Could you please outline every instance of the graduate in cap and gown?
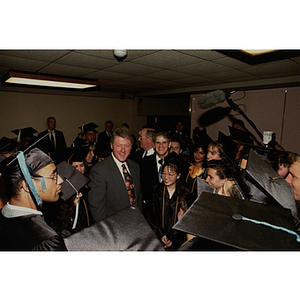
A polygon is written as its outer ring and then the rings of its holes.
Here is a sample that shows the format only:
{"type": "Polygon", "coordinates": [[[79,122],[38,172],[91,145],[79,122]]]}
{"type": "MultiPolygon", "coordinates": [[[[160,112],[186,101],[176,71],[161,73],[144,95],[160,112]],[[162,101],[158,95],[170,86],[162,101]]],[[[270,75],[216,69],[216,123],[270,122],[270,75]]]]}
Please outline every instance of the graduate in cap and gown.
{"type": "Polygon", "coordinates": [[[43,152],[36,147],[25,152],[20,151],[1,162],[0,170],[10,195],[8,203],[0,210],[0,250],[15,250],[67,250],[63,240],[44,220],[41,208],[43,201],[53,202],[58,200],[61,187],[62,179],[57,173],[56,167],[51,159],[43,152]]]}
{"type": "Polygon", "coordinates": [[[38,132],[38,131],[31,127],[25,127],[27,128],[18,129],[10,131],[14,133],[17,135],[17,142],[20,143],[18,150],[24,151],[23,150],[25,149],[30,145],[37,141],[37,137],[33,135],[38,132]]]}
{"type": "Polygon", "coordinates": [[[62,184],[62,191],[60,199],[58,201],[59,206],[56,210],[56,214],[47,220],[51,227],[53,228],[63,236],[67,236],[91,225],[90,214],[88,207],[88,194],[89,188],[87,184],[90,180],[84,175],[85,167],[84,163],[85,157],[82,152],[77,152],[71,155],[67,162],[64,161],[57,166],[58,174],[65,180],[62,184]]]}
{"type": "Polygon", "coordinates": [[[181,164],[179,160],[172,158],[163,165],[162,174],[162,182],[154,187],[153,192],[153,217],[149,217],[149,222],[158,238],[162,243],[165,249],[178,249],[185,240],[185,235],[171,228],[177,222],[180,217],[187,209],[185,197],[188,193],[187,189],[181,185],[179,179],[181,175],[181,164]]]}

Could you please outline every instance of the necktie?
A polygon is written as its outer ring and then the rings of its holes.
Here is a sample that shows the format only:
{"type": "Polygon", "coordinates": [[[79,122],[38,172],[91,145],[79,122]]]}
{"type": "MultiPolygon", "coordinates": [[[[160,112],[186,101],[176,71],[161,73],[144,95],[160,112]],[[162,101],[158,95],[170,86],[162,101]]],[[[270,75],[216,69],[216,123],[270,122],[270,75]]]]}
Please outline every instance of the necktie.
{"type": "Polygon", "coordinates": [[[51,143],[52,148],[55,149],[55,142],[54,135],[53,131],[51,131],[49,136],[51,143]]]}
{"type": "Polygon", "coordinates": [[[125,164],[122,164],[123,172],[125,180],[126,186],[130,200],[132,206],[133,205],[135,204],[135,196],[133,184],[133,180],[126,167],[125,164]]]}
{"type": "Polygon", "coordinates": [[[159,178],[159,182],[163,181],[162,180],[162,166],[164,162],[164,159],[163,158],[161,159],[157,162],[161,165],[160,166],[158,174],[159,178]]]}

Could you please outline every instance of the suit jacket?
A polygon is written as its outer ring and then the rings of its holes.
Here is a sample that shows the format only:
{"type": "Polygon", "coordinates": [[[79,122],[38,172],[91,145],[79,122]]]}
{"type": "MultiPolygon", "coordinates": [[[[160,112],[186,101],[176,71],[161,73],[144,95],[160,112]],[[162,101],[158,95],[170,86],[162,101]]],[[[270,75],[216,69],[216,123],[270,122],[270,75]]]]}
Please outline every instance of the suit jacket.
{"type": "MultiPolygon", "coordinates": [[[[94,222],[97,222],[131,205],[129,197],[125,183],[121,173],[118,168],[111,154],[102,161],[96,164],[90,171],[89,178],[91,181],[89,184],[90,190],[88,195],[90,211],[94,222]]],[[[135,204],[142,212],[142,200],[140,180],[140,169],[137,163],[127,158],[127,164],[132,177],[135,191],[135,204]]]]}
{"type": "MultiPolygon", "coordinates": [[[[54,134],[55,132],[56,145],[56,149],[54,149],[51,141],[49,135],[40,141],[38,145],[42,151],[43,151],[47,154],[51,153],[50,154],[50,157],[54,160],[55,164],[57,164],[64,160],[65,157],[64,157],[66,149],[66,144],[63,132],[59,131],[55,129],[54,134]]],[[[38,134],[38,138],[42,137],[43,136],[48,133],[48,130],[44,130],[46,131],[41,132],[38,134]]]]}
{"type": "MultiPolygon", "coordinates": [[[[142,197],[145,204],[144,213],[145,211],[145,217],[147,218],[152,215],[153,211],[153,188],[159,183],[159,179],[157,166],[156,159],[156,153],[152,154],[143,158],[139,161],[141,172],[142,197]]],[[[164,158],[164,163],[168,162],[169,159],[174,158],[178,159],[182,163],[181,178],[181,182],[185,182],[184,181],[188,173],[188,169],[190,165],[181,157],[174,152],[169,154],[164,158]]]]}
{"type": "Polygon", "coordinates": [[[98,145],[97,149],[101,152],[102,152],[108,155],[110,154],[112,150],[110,146],[110,139],[105,131],[98,133],[98,145]]]}
{"type": "Polygon", "coordinates": [[[148,220],[148,217],[152,215],[153,209],[153,205],[152,200],[153,196],[153,189],[155,185],[159,184],[159,179],[156,160],[156,153],[153,154],[149,156],[147,156],[140,160],[141,177],[142,197],[145,206],[144,210],[145,216],[148,220]]]}

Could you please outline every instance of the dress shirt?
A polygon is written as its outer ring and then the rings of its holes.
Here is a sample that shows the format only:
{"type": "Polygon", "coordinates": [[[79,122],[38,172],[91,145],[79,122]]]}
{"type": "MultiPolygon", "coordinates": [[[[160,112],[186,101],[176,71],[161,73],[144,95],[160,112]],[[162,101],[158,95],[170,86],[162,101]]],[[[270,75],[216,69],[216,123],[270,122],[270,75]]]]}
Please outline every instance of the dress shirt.
{"type": "Polygon", "coordinates": [[[121,162],[115,157],[113,153],[112,152],[112,157],[114,160],[121,174],[125,184],[125,179],[122,165],[125,164],[126,167],[128,172],[129,172],[130,176],[131,174],[130,170],[126,162],[125,160],[125,162],[121,162]]]}
{"type": "Polygon", "coordinates": [[[49,138],[51,141],[53,137],[54,142],[54,146],[56,149],[56,143],[55,130],[52,131],[48,130],[49,134],[50,133],[49,138]]]}
{"type": "MultiPolygon", "coordinates": [[[[162,159],[160,158],[156,155],[156,160],[158,173],[160,168],[163,164],[162,164],[158,162],[162,159]]],[[[163,161],[165,158],[164,156],[163,161]]]]}
{"type": "Polygon", "coordinates": [[[3,207],[2,211],[1,211],[3,216],[7,218],[11,218],[23,216],[33,214],[39,215],[43,215],[42,212],[37,210],[25,207],[13,205],[9,204],[9,202],[3,207]]]}
{"type": "Polygon", "coordinates": [[[147,157],[145,156],[149,156],[153,154],[154,154],[155,151],[154,148],[149,149],[151,150],[145,151],[144,152],[142,158],[147,157]]]}

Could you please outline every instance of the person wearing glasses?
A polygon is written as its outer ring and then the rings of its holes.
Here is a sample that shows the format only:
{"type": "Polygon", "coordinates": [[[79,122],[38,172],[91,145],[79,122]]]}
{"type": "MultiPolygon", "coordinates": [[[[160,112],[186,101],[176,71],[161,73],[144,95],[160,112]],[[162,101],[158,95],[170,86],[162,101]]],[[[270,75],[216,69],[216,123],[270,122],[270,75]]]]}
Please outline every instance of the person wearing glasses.
{"type": "Polygon", "coordinates": [[[133,159],[139,164],[141,159],[142,159],[155,153],[154,144],[154,143],[156,132],[153,128],[145,127],[144,126],[140,132],[139,131],[139,136],[138,138],[140,150],[136,151],[133,159]]]}
{"type": "Polygon", "coordinates": [[[45,222],[41,209],[43,202],[54,202],[58,200],[61,187],[62,179],[57,173],[56,167],[52,159],[47,156],[44,152],[37,148],[34,148],[27,151],[20,151],[2,161],[0,165],[0,170],[9,193],[9,201],[0,211],[0,250],[10,251],[11,250],[67,250],[63,239],[45,222]]]}

